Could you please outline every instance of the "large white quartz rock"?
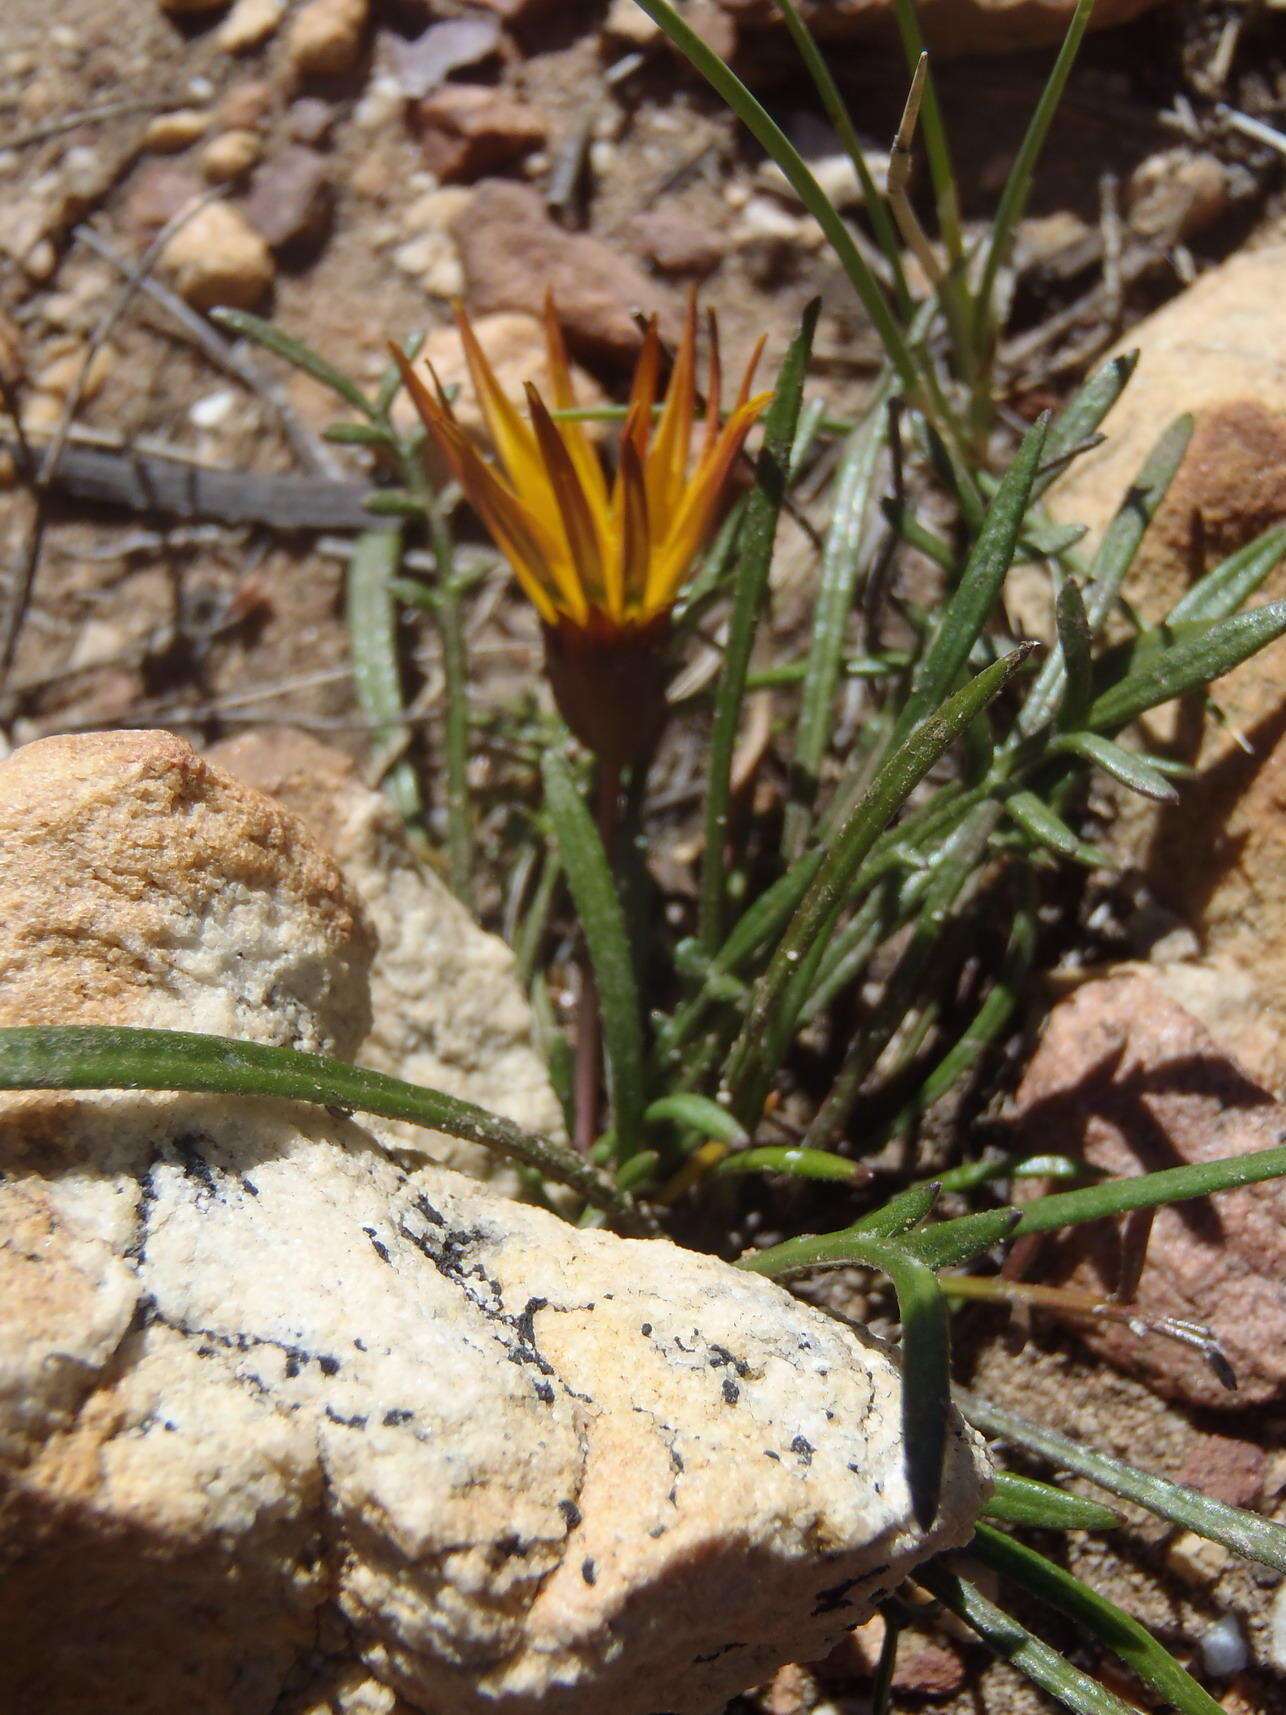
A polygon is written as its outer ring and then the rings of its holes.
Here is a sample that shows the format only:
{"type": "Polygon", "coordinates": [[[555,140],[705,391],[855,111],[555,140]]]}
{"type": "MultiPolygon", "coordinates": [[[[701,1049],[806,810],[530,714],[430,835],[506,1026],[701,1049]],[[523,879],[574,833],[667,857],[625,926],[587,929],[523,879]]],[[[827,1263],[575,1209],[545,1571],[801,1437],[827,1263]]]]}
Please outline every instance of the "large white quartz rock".
{"type": "MultiPolygon", "coordinates": [[[[56,1715],[127,1709],[134,1715],[702,1715],[788,1659],[819,1656],[920,1558],[966,1539],[986,1488],[986,1460],[974,1436],[954,1422],[939,1519],[928,1534],[915,1525],[905,1477],[897,1362],[879,1343],[761,1280],[668,1244],[581,1231],[440,1167],[403,1171],[364,1126],[291,1105],[183,1096],[6,1096],[0,1111],[0,1707],[56,1715]]],[[[78,899],[93,933],[60,968],[53,906],[10,885],[0,958],[0,1021],[18,1023],[36,966],[24,921],[40,922],[49,1014],[103,1017],[101,961],[147,967],[147,1022],[192,1025],[203,936],[221,947],[216,968],[244,1010],[256,994],[260,1040],[314,1040],[337,1034],[329,988],[273,938],[305,934],[318,900],[339,968],[363,939],[340,878],[291,820],[172,741],[145,735],[100,751],[119,797],[162,803],[167,772],[177,769],[201,810],[209,855],[186,930],[154,845],[151,862],[166,904],[113,943],[107,916],[83,906],[102,878],[136,873],[123,852],[60,878],[29,849],[30,874],[78,899]],[[270,899],[245,867],[225,886],[216,799],[247,838],[285,829],[270,899]],[[235,958],[236,925],[253,925],[256,940],[235,958]],[[166,976],[167,946],[184,974],[166,976]]],[[[31,784],[46,762],[62,780],[61,828],[107,827],[90,754],[32,749],[0,768],[0,804],[41,798],[31,784]],[[76,824],[77,793],[100,807],[76,824]]],[[[0,821],[0,881],[17,823],[0,821]]]]}

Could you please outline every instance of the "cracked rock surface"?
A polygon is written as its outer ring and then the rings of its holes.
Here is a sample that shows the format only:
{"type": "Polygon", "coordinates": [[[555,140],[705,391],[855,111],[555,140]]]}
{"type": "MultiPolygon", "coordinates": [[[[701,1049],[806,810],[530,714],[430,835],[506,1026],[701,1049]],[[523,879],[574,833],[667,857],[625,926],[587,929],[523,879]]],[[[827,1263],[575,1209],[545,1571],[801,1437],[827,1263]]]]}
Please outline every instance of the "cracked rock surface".
{"type": "MultiPolygon", "coordinates": [[[[767,1283],[675,1246],[581,1231],[440,1167],[403,1171],[365,1127],[290,1105],[207,1098],[107,1094],[5,1097],[0,1112],[0,1626],[8,1707],[57,1715],[126,1707],[135,1715],[484,1715],[704,1714],[787,1659],[818,1657],[920,1558],[967,1538],[986,1485],[986,1455],[956,1422],[938,1521],[927,1535],[914,1522],[904,1473],[898,1368],[882,1345],[767,1283]]],[[[280,877],[225,890],[215,809],[187,938],[172,901],[125,949],[155,980],[121,992],[116,1017],[192,1027],[189,979],[165,974],[169,951],[186,972],[202,939],[253,924],[260,938],[227,980],[243,1013],[260,969],[294,969],[263,925],[288,933],[315,891],[344,920],[345,884],[299,825],[168,738],[134,735],[139,779],[184,775],[199,798],[292,836],[275,850],[280,877]],[[256,885],[296,902],[274,912],[256,885]]],[[[104,1017],[94,963],[125,956],[94,914],[97,934],[80,943],[64,986],[52,943],[40,954],[62,1018],[104,1017]]],[[[314,1016],[284,980],[257,1000],[259,1040],[339,1039],[323,982],[314,1016]]],[[[23,920],[54,922],[56,900],[11,902],[0,964],[0,1017],[16,1023],[25,1004],[23,920]]],[[[99,852],[79,877],[31,862],[50,888],[76,890],[91,872],[134,873],[99,852]]],[[[95,793],[92,757],[71,791],[65,755],[49,752],[69,815],[77,792],[95,793]]],[[[118,800],[132,791],[123,743],[103,753],[118,800]]],[[[364,933],[354,914],[334,953],[337,970],[364,933]]],[[[3,770],[37,771],[43,759],[21,751],[3,770]]]]}

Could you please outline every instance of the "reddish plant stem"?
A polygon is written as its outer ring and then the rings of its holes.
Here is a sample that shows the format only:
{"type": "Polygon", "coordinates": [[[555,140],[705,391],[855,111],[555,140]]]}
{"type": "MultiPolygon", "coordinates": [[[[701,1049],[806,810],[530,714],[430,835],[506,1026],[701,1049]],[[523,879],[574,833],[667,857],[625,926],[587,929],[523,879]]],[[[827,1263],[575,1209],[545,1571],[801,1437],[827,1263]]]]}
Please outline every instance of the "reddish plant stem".
{"type": "MultiPolygon", "coordinates": [[[[582,937],[580,948],[574,1076],[574,1142],[580,1153],[587,1155],[599,1135],[602,1047],[601,1018],[598,993],[590,957],[582,937]]],[[[620,763],[600,760],[597,766],[596,801],[596,826],[610,871],[616,873],[615,848],[617,838],[621,774],[620,763]]]]}

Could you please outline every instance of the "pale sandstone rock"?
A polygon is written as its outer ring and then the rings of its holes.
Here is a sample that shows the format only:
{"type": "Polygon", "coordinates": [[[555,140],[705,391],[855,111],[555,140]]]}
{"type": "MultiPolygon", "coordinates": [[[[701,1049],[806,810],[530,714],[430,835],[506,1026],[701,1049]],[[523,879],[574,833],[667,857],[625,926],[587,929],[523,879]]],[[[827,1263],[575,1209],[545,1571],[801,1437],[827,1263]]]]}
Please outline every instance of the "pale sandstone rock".
{"type": "Polygon", "coordinates": [[[180,295],[195,308],[207,309],[220,304],[246,309],[258,305],[270,290],[275,272],[271,253],[262,236],[237,209],[218,201],[208,204],[183,224],[166,243],[160,259],[180,295]]]}
{"type": "MultiPolygon", "coordinates": [[[[12,1706],[57,1715],[128,1706],[133,1715],[505,1715],[710,1713],[789,1656],[819,1656],[923,1556],[966,1539],[985,1490],[987,1461],[976,1438],[954,1420],[939,1519],[928,1534],[914,1525],[905,1475],[898,1368],[879,1342],[712,1258],[580,1229],[500,1198],[441,1168],[404,1172],[360,1125],[284,1105],[100,1093],[73,1098],[7,1097],[0,1106],[0,1531],[6,1540],[0,1633],[12,1706]]],[[[91,968],[172,945],[177,975],[158,968],[149,1022],[192,1026],[192,961],[242,928],[248,970],[293,969],[296,938],[354,920],[342,883],[299,824],[165,735],[113,735],[32,745],[5,765],[10,824],[0,848],[29,873],[4,918],[18,947],[44,945],[43,976],[65,1020],[102,1016],[91,968]],[[141,800],[139,859],[131,868],[111,833],[141,800]],[[89,945],[51,930],[67,906],[89,945]],[[177,776],[189,784],[164,818],[155,809],[177,776]],[[186,941],[172,926],[190,893],[186,941]],[[156,887],[162,931],[144,909],[156,887]]],[[[258,1039],[319,1040],[335,1030],[324,985],[316,1014],[263,997],[258,1039]]],[[[6,1022],[34,989],[28,954],[9,987],[6,1022]]],[[[215,967],[236,990],[247,972],[221,956],[215,967]]],[[[140,1010],[128,984],[119,1018],[140,1010]]]]}
{"type": "Polygon", "coordinates": [[[361,52],[369,16],[369,0],[308,0],[292,21],[287,47],[289,63],[296,74],[319,76],[339,75],[352,69],[361,52]]]}
{"type": "Polygon", "coordinates": [[[215,41],[224,52],[232,54],[241,53],[259,45],[275,32],[286,13],[285,0],[238,0],[215,34],[215,41]]]}
{"type": "MultiPolygon", "coordinates": [[[[1126,592],[1147,622],[1158,622],[1190,583],[1195,560],[1210,566],[1286,516],[1286,295],[1281,291],[1286,246],[1276,245],[1238,257],[1212,272],[1132,332],[1125,344],[1141,350],[1136,372],[1106,424],[1109,440],[1077,463],[1051,493],[1051,509],[1063,521],[1087,523],[1096,536],[1114,512],[1157,435],[1179,412],[1192,411],[1197,421],[1189,451],[1137,554],[1126,592]]],[[[1286,764],[1285,642],[1279,641],[1218,682],[1215,696],[1232,723],[1255,747],[1249,755],[1229,729],[1203,723],[1195,707],[1178,717],[1173,709],[1149,717],[1146,729],[1202,765],[1199,780],[1183,785],[1180,804],[1165,813],[1128,804],[1114,839],[1123,857],[1146,867],[1163,902],[1184,914],[1203,937],[1210,978],[1173,973],[1173,981],[1207,993],[1220,1012],[1218,1026],[1245,1065],[1279,1093],[1286,1092],[1286,764]]],[[[1254,602],[1286,596],[1285,563],[1271,575],[1254,602]]]]}
{"type": "Polygon", "coordinates": [[[126,1023],[184,1028],[351,1056],[371,1021],[366,974],[374,943],[359,902],[335,866],[305,835],[297,818],[199,758],[186,742],[169,734],[113,732],[48,738],[15,751],[0,767],[0,1023],[126,1023]]]}
{"type": "MultiPolygon", "coordinates": [[[[562,1114],[532,1042],[532,1015],[516,980],[512,953],[499,938],[482,930],[438,878],[417,861],[386,798],[360,784],[347,757],[290,728],[242,735],[211,752],[212,760],[296,813],[341,866],[378,937],[370,973],[373,1025],[356,1058],[362,1063],[475,1102],[536,1133],[562,1136],[562,1114]]],[[[515,1195],[520,1184],[515,1170],[481,1147],[408,1125],[386,1122],[381,1131],[404,1147],[488,1182],[495,1189],[515,1195]]]]}
{"type": "MultiPolygon", "coordinates": [[[[1103,1173],[1129,1175],[1276,1147],[1286,1132],[1286,1111],[1207,1035],[1201,1025],[1145,977],[1127,974],[1085,984],[1054,1009],[1015,1100],[1017,1147],[1079,1156],[1103,1173]]],[[[1205,1324],[1214,1332],[1238,1378],[1236,1393],[1225,1389],[1198,1351],[1159,1336],[1140,1339],[1118,1323],[1076,1323],[1076,1336],[1113,1363],[1142,1377],[1162,1395],[1205,1408],[1237,1409],[1286,1399],[1286,1183],[1270,1181],[1157,1211],[1136,1300],[1142,1310],[1205,1324]]],[[[1116,1289],[1121,1263],[1119,1221],[1103,1221],[1045,1239],[1040,1271],[1104,1297],[1116,1289]]]]}

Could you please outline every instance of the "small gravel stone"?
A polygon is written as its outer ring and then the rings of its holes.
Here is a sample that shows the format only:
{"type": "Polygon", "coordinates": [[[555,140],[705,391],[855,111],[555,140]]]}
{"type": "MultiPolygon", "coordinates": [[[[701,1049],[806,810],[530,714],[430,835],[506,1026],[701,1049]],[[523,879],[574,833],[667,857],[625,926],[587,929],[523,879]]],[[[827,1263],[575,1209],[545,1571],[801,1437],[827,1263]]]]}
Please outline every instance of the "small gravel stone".
{"type": "Polygon", "coordinates": [[[220,100],[217,111],[220,124],[229,128],[254,128],[262,123],[273,107],[274,97],[271,85],[260,79],[247,79],[231,85],[220,100]]]}
{"type": "Polygon", "coordinates": [[[237,0],[235,5],[216,33],[215,42],[224,52],[233,54],[244,52],[259,45],[270,37],[280,24],[286,13],[285,0],[237,0]]]}
{"type": "Polygon", "coordinates": [[[271,253],[262,236],[238,209],[215,201],[199,211],[175,233],[162,250],[162,264],[182,298],[195,308],[207,309],[221,303],[248,310],[259,304],[272,286],[274,269],[271,253]]]}
{"type": "Polygon", "coordinates": [[[159,9],[170,16],[190,16],[221,10],[227,5],[228,0],[158,0],[159,9]]]}
{"type": "Polygon", "coordinates": [[[642,213],[631,222],[630,231],[647,259],[664,273],[703,277],[713,271],[723,258],[725,247],[721,234],[710,227],[676,211],[661,208],[642,213]]]}
{"type": "Polygon", "coordinates": [[[155,116],[146,127],[144,134],[144,147],[151,152],[165,154],[180,152],[199,140],[209,128],[212,119],[208,111],[196,109],[180,109],[155,116]]]}
{"type": "Polygon", "coordinates": [[[202,193],[202,184],[189,168],[158,162],[145,165],[133,181],[125,211],[125,222],[135,248],[140,249],[185,206],[202,193]]]}
{"type": "Polygon", "coordinates": [[[243,207],[246,218],[276,252],[298,245],[313,245],[324,239],[332,214],[334,194],[322,155],[301,145],[289,145],[266,159],[256,171],[243,207]]]}
{"type": "Polygon", "coordinates": [[[291,104],[286,117],[287,128],[292,138],[297,142],[311,146],[320,145],[328,139],[336,118],[335,108],[329,103],[317,97],[310,96],[301,98],[291,104]]]}
{"type": "Polygon", "coordinates": [[[485,85],[451,84],[418,102],[413,119],[427,165],[443,181],[470,180],[512,164],[546,142],[548,131],[544,118],[535,108],[485,85]]]}
{"type": "Polygon", "coordinates": [[[262,154],[262,140],[257,132],[247,129],[237,129],[224,132],[210,141],[200,155],[203,174],[211,183],[227,183],[241,178],[253,168],[262,154]]]}
{"type": "Polygon", "coordinates": [[[1189,1530],[1181,1534],[1169,1545],[1165,1557],[1167,1567],[1184,1582],[1198,1587],[1214,1583],[1229,1559],[1228,1549],[1189,1530]]]}
{"type": "Polygon", "coordinates": [[[1249,1652],[1242,1626],[1234,1615],[1227,1614],[1212,1622],[1199,1636],[1198,1645],[1205,1670],[1210,1676],[1220,1678],[1229,1677],[1244,1670],[1249,1662],[1249,1652]]]}
{"type": "Polygon", "coordinates": [[[407,98],[418,100],[438,89],[454,71],[478,66],[496,54],[502,39],[500,27],[494,18],[476,16],[445,19],[432,25],[419,36],[409,41],[394,37],[392,43],[392,69],[407,98]]]}
{"type": "Polygon", "coordinates": [[[288,61],[293,71],[300,76],[330,76],[342,74],[353,67],[361,52],[369,14],[369,0],[309,0],[292,22],[288,47],[288,61]]]}

